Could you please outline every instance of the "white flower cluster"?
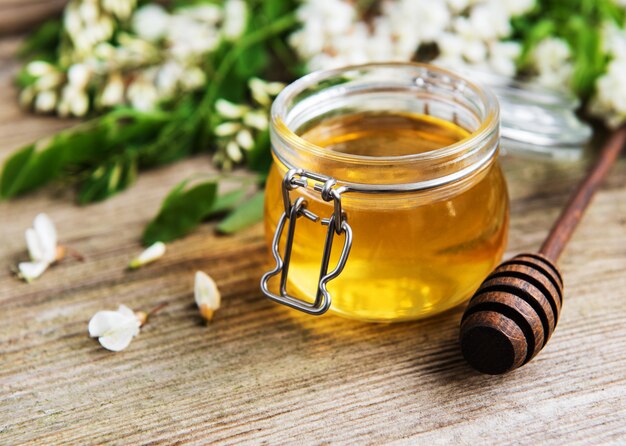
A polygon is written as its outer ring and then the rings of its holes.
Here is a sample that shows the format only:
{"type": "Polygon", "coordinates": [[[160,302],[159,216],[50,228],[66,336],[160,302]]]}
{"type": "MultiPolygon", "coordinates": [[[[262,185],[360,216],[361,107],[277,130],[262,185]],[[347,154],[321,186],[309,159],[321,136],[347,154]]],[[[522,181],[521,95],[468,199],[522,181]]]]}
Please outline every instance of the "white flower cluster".
{"type": "Polygon", "coordinates": [[[589,105],[589,109],[591,113],[604,119],[608,126],[615,128],[626,121],[626,30],[617,28],[614,24],[606,24],[603,30],[603,34],[604,50],[611,59],[608,65],[606,73],[601,76],[596,82],[596,92],[589,105]]]}
{"type": "Polygon", "coordinates": [[[570,86],[570,82],[573,71],[573,67],[570,48],[567,42],[561,38],[553,37],[547,37],[537,44],[531,55],[531,62],[535,73],[534,80],[544,86],[558,90],[562,89],[566,89],[570,86]]]}
{"type": "Polygon", "coordinates": [[[333,68],[346,65],[380,61],[404,61],[413,60],[418,50],[427,45],[436,44],[439,54],[434,62],[453,68],[463,67],[469,65],[478,69],[487,69],[506,76],[513,76],[516,70],[515,61],[521,50],[519,43],[502,41],[512,33],[510,22],[512,17],[522,14],[534,6],[534,0],[382,0],[379,14],[372,18],[364,18],[350,0],[307,0],[299,8],[297,13],[303,27],[290,36],[290,43],[302,59],[306,61],[308,70],[333,68]]]}
{"type": "Polygon", "coordinates": [[[213,159],[214,163],[226,170],[230,170],[234,165],[243,161],[245,152],[252,150],[255,145],[256,135],[268,129],[268,113],[273,99],[284,88],[284,84],[277,82],[267,82],[257,78],[251,78],[248,83],[254,104],[254,106],[233,103],[223,99],[216,100],[216,111],[222,122],[215,127],[214,132],[217,138],[217,150],[213,159]]]}
{"type": "Polygon", "coordinates": [[[127,21],[136,6],[136,0],[71,0],[64,11],[63,24],[65,32],[71,42],[73,51],[64,53],[65,63],[71,63],[88,56],[99,43],[107,41],[112,38],[116,25],[116,21],[127,21]]]}
{"type": "Polygon", "coordinates": [[[92,108],[106,108],[129,103],[133,108],[144,111],[153,109],[161,102],[171,99],[181,92],[193,91],[205,85],[207,80],[203,68],[207,54],[215,51],[222,41],[236,39],[242,34],[247,23],[247,8],[244,0],[226,0],[222,6],[205,3],[177,9],[170,13],[157,4],[147,4],[135,11],[135,0],[75,0],[69,3],[65,11],[64,27],[72,45],[62,53],[60,68],[40,60],[27,64],[26,71],[35,81],[21,92],[21,103],[26,107],[33,106],[36,112],[46,113],[55,112],[63,116],[83,116],[92,108]],[[115,46],[110,41],[119,22],[131,24],[129,32],[118,31],[115,46]],[[96,93],[92,99],[89,93],[93,89],[96,93]]]}

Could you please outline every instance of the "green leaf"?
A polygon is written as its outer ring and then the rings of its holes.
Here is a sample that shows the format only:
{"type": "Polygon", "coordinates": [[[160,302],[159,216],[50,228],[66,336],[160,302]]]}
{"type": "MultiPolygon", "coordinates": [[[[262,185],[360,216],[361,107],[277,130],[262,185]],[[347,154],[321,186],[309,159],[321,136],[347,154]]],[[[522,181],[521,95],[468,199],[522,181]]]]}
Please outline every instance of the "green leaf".
{"type": "Polygon", "coordinates": [[[234,208],[237,204],[241,202],[245,194],[244,188],[241,188],[222,194],[217,197],[211,210],[209,215],[213,215],[223,213],[229,211],[234,208]]]}
{"type": "Polygon", "coordinates": [[[112,160],[94,170],[89,176],[81,185],[78,195],[78,200],[79,204],[84,204],[92,202],[101,201],[125,189],[136,181],[137,171],[137,163],[135,157],[125,157],[116,160],[112,160]]]}
{"type": "Polygon", "coordinates": [[[247,154],[246,162],[249,169],[256,172],[264,173],[268,171],[272,163],[271,147],[270,142],[269,130],[265,130],[258,135],[255,141],[255,145],[247,154]]]}
{"type": "Polygon", "coordinates": [[[40,150],[36,148],[36,144],[31,144],[13,154],[5,163],[2,173],[0,196],[4,198],[10,198],[26,192],[31,191],[53,179],[58,177],[63,161],[64,156],[62,147],[52,141],[47,147],[40,150]]]}
{"type": "Polygon", "coordinates": [[[53,58],[59,44],[62,30],[61,20],[57,19],[53,19],[44,23],[38,27],[37,31],[30,35],[18,51],[18,55],[22,57],[36,55],[40,58],[49,59],[53,58]]]}
{"type": "Polygon", "coordinates": [[[250,226],[260,221],[263,219],[264,200],[264,191],[259,191],[249,199],[238,207],[223,220],[219,224],[216,229],[221,233],[230,234],[234,233],[250,226]]]}
{"type": "Polygon", "coordinates": [[[15,83],[19,88],[23,89],[35,83],[38,78],[28,73],[25,66],[18,72],[18,73],[15,79],[15,83]]]}
{"type": "Polygon", "coordinates": [[[20,173],[24,168],[30,158],[31,158],[34,151],[34,143],[13,153],[5,163],[0,180],[0,196],[3,198],[9,198],[13,192],[14,184],[19,182],[20,173]]]}
{"type": "MultiPolygon", "coordinates": [[[[86,175],[91,177],[98,168],[113,169],[112,165],[119,161],[120,156],[127,160],[134,159],[139,146],[154,135],[170,118],[169,113],[157,112],[145,113],[127,109],[112,111],[103,116],[63,131],[51,138],[25,147],[17,151],[5,162],[0,183],[0,197],[10,198],[33,190],[64,175],[68,177],[86,175]]],[[[105,185],[95,186],[96,178],[92,178],[90,185],[80,193],[79,202],[87,202],[103,198],[111,194],[103,194],[105,190],[114,191],[105,185]]],[[[124,175],[114,189],[118,191],[132,183],[138,166],[123,165],[124,175]]]]}
{"type": "Polygon", "coordinates": [[[188,181],[184,181],[182,188],[180,184],[166,197],[158,214],[148,225],[145,229],[141,240],[145,245],[149,245],[157,241],[168,242],[183,236],[187,234],[200,224],[203,219],[209,214],[214,207],[217,189],[217,184],[213,181],[198,184],[188,189],[184,189],[188,181]]]}

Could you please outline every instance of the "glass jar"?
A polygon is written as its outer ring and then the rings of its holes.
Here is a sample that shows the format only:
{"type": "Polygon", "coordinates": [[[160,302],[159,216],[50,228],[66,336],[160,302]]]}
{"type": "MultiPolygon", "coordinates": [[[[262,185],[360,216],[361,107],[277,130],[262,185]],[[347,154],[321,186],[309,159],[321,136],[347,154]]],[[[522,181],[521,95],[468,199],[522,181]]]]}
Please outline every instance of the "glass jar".
{"type": "Polygon", "coordinates": [[[265,219],[266,236],[277,265],[262,277],[261,288],[273,300],[311,314],[321,314],[328,310],[353,319],[384,322],[417,319],[440,313],[467,300],[502,257],[508,230],[508,200],[505,182],[497,161],[499,146],[499,110],[494,94],[450,72],[430,65],[393,63],[365,65],[312,73],[287,86],[273,103],[270,128],[274,162],[266,184],[265,219]]]}

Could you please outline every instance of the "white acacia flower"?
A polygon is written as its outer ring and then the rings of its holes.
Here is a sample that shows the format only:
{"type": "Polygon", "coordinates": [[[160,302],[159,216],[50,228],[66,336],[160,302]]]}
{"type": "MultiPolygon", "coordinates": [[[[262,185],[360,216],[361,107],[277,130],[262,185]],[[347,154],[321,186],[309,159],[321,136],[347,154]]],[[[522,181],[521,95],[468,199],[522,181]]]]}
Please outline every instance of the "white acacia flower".
{"type": "Polygon", "coordinates": [[[244,115],[243,120],[244,124],[250,127],[252,127],[262,131],[267,129],[268,123],[268,119],[266,111],[250,111],[244,115]]]}
{"type": "Polygon", "coordinates": [[[36,111],[43,113],[47,113],[53,111],[57,104],[57,93],[53,90],[44,90],[37,94],[35,98],[34,106],[36,111]]]}
{"type": "Polygon", "coordinates": [[[130,84],[127,90],[127,95],[132,107],[140,111],[150,111],[154,109],[159,99],[159,97],[157,89],[153,83],[145,79],[138,79],[130,84]]]}
{"type": "Polygon", "coordinates": [[[227,0],[224,5],[224,18],[222,26],[222,31],[225,37],[230,40],[233,40],[237,38],[242,34],[246,27],[248,14],[246,2],[242,0],[227,0]]]}
{"type": "Polygon", "coordinates": [[[58,241],[56,229],[50,218],[45,213],[40,213],[35,218],[33,222],[33,228],[28,228],[25,233],[26,242],[31,262],[22,262],[18,264],[19,276],[26,281],[29,282],[37,278],[53,263],[62,257],[62,253],[57,244],[58,241]]]}
{"type": "Polygon", "coordinates": [[[68,71],[68,80],[71,85],[75,88],[80,89],[85,89],[90,79],[91,75],[91,71],[87,65],[80,63],[71,65],[68,71]]]}
{"type": "Polygon", "coordinates": [[[83,22],[90,23],[96,21],[99,15],[98,4],[94,1],[83,1],[78,3],[78,11],[83,22]]]}
{"type": "Polygon", "coordinates": [[[147,318],[146,314],[142,312],[135,313],[129,308],[124,305],[120,305],[117,311],[98,311],[91,319],[88,325],[88,329],[90,337],[97,337],[101,345],[108,350],[118,352],[128,347],[133,338],[139,334],[140,328],[147,318]]]}
{"type": "Polygon", "coordinates": [[[235,141],[229,141],[226,145],[226,153],[231,160],[236,163],[242,161],[243,157],[243,155],[239,146],[235,141]]]}
{"type": "Polygon", "coordinates": [[[282,82],[267,82],[258,78],[251,78],[248,83],[251,92],[254,100],[259,104],[268,107],[271,103],[271,98],[279,94],[285,86],[282,82]]]}
{"type": "Polygon", "coordinates": [[[188,67],[184,72],[180,80],[182,85],[184,89],[189,90],[195,90],[205,85],[206,81],[206,76],[204,72],[201,68],[197,67],[188,67]]]}
{"type": "Polygon", "coordinates": [[[70,83],[63,88],[61,97],[57,109],[58,113],[63,116],[71,115],[79,117],[84,116],[87,112],[89,108],[89,98],[87,94],[84,90],[75,87],[70,83]]]}
{"type": "Polygon", "coordinates": [[[180,8],[177,12],[178,14],[187,15],[195,19],[214,25],[218,23],[223,17],[222,11],[220,7],[214,4],[206,3],[201,3],[194,6],[180,8]]]}
{"type": "Polygon", "coordinates": [[[215,106],[218,114],[225,118],[232,119],[238,119],[242,117],[250,109],[247,106],[233,103],[227,100],[219,98],[216,102],[215,106]]]}
{"type": "Polygon", "coordinates": [[[26,67],[26,72],[30,75],[35,77],[39,77],[44,75],[55,71],[54,66],[47,62],[38,60],[36,60],[29,63],[26,67]]]}
{"type": "Polygon", "coordinates": [[[302,26],[289,37],[289,42],[296,52],[306,63],[309,70],[334,68],[348,64],[391,60],[396,61],[411,60],[422,46],[435,43],[442,52],[435,62],[451,67],[463,68],[468,65],[492,70],[509,75],[514,74],[515,61],[513,56],[507,57],[502,52],[492,56],[488,50],[496,43],[510,36],[512,30],[510,22],[512,17],[526,12],[534,6],[535,0],[384,0],[380,2],[379,13],[374,17],[362,18],[356,1],[344,0],[304,0],[298,8],[296,14],[302,26]]]}
{"type": "Polygon", "coordinates": [[[537,82],[543,85],[551,88],[562,89],[568,86],[573,72],[573,66],[571,62],[571,51],[566,41],[559,38],[548,37],[544,39],[537,45],[532,54],[532,61],[537,74],[537,82]]]}
{"type": "Polygon", "coordinates": [[[197,271],[195,277],[194,296],[201,315],[204,319],[208,321],[212,320],[214,312],[220,308],[221,299],[221,295],[214,280],[204,272],[197,271]]]}
{"type": "Polygon", "coordinates": [[[106,107],[110,107],[124,103],[124,83],[122,77],[120,73],[115,72],[110,75],[108,81],[103,90],[100,96],[100,104],[106,107]]]}
{"type": "Polygon", "coordinates": [[[63,25],[68,34],[72,37],[81,31],[82,27],[82,20],[79,13],[75,3],[70,3],[67,8],[64,9],[63,25]]]}
{"type": "Polygon", "coordinates": [[[184,67],[179,63],[175,61],[169,61],[161,66],[156,77],[156,86],[159,92],[159,96],[168,97],[175,93],[181,78],[184,72],[184,67]]]}
{"type": "Polygon", "coordinates": [[[54,88],[60,85],[63,81],[63,77],[60,72],[55,71],[51,71],[43,75],[36,80],[34,84],[37,89],[41,90],[45,90],[54,88]]]}
{"type": "Polygon", "coordinates": [[[238,132],[241,128],[241,124],[234,122],[227,121],[220,124],[215,127],[214,131],[215,135],[220,137],[231,136],[238,132]]]}
{"type": "Polygon", "coordinates": [[[166,251],[166,245],[162,242],[156,242],[146,249],[138,256],[133,259],[129,262],[129,268],[134,269],[138,268],[147,264],[155,261],[160,258],[164,255],[166,251]]]}
{"type": "Polygon", "coordinates": [[[510,16],[517,16],[525,13],[530,10],[535,6],[536,0],[498,0],[501,4],[501,5],[510,16]]]}
{"type": "Polygon", "coordinates": [[[102,5],[104,9],[105,9],[118,18],[122,20],[128,19],[136,5],[136,0],[102,0],[102,5]]]}
{"type": "Polygon", "coordinates": [[[235,139],[237,144],[244,150],[251,150],[254,146],[254,140],[251,133],[248,129],[241,129],[237,134],[235,139]]]}
{"type": "Polygon", "coordinates": [[[620,125],[626,122],[626,88],[624,82],[624,75],[626,68],[626,57],[614,59],[610,62],[606,73],[599,78],[596,83],[596,92],[589,105],[590,112],[595,115],[603,118],[609,127],[616,128],[620,125]]]}
{"type": "Polygon", "coordinates": [[[161,5],[150,3],[141,7],[133,14],[132,21],[132,30],[140,37],[149,41],[157,41],[166,35],[170,21],[170,15],[161,5]]]}

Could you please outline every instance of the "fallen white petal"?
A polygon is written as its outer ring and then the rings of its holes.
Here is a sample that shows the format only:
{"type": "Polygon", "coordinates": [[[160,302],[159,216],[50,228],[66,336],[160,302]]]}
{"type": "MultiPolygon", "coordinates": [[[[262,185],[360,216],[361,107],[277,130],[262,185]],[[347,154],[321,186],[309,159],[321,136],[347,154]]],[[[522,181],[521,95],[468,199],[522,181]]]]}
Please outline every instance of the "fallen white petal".
{"type": "Polygon", "coordinates": [[[134,337],[131,331],[127,330],[117,330],[108,335],[100,337],[98,339],[101,345],[108,350],[112,351],[117,352],[124,350],[130,343],[134,337]]]}
{"type": "Polygon", "coordinates": [[[128,307],[122,304],[120,305],[119,306],[117,312],[124,315],[128,317],[136,317],[136,315],[134,311],[128,307]]]}
{"type": "Polygon", "coordinates": [[[30,259],[34,262],[42,261],[44,257],[44,250],[42,246],[38,235],[36,231],[32,228],[28,228],[25,232],[25,237],[27,246],[29,253],[30,259]]]}
{"type": "Polygon", "coordinates": [[[107,349],[113,351],[120,351],[126,348],[130,343],[134,336],[138,335],[141,323],[133,311],[124,305],[120,305],[117,311],[98,311],[91,319],[88,326],[89,333],[91,337],[97,337],[102,346],[107,349]]]}
{"type": "Polygon", "coordinates": [[[221,300],[221,295],[214,280],[205,273],[201,271],[197,271],[195,277],[194,297],[197,305],[203,318],[211,321],[214,311],[220,308],[221,300]]]}
{"type": "Polygon", "coordinates": [[[161,242],[155,242],[155,243],[142,252],[140,255],[135,258],[129,263],[129,267],[133,269],[138,268],[142,266],[152,262],[158,259],[164,255],[166,250],[165,244],[161,242]]]}
{"type": "Polygon", "coordinates": [[[39,239],[39,242],[43,252],[43,259],[51,263],[56,259],[57,249],[57,234],[55,226],[49,216],[44,213],[40,213],[35,218],[33,222],[33,227],[39,239]]]}
{"type": "Polygon", "coordinates": [[[49,264],[44,261],[34,262],[21,262],[18,264],[19,276],[21,278],[28,282],[32,281],[42,275],[44,271],[48,268],[49,264]]]}

